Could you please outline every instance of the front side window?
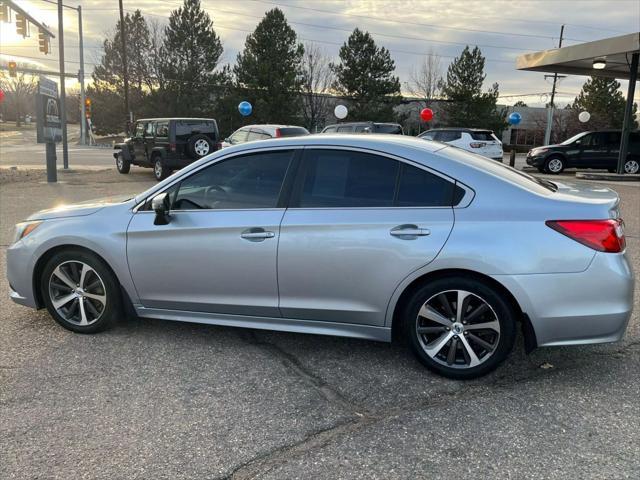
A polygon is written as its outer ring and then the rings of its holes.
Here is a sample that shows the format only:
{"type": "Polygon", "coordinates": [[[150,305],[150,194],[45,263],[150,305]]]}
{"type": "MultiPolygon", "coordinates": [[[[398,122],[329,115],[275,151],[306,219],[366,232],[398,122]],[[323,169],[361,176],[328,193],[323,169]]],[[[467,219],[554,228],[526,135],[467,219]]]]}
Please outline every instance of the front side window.
{"type": "Polygon", "coordinates": [[[304,181],[298,204],[302,208],[343,207],[387,207],[393,205],[394,193],[398,167],[398,162],[392,159],[366,153],[344,150],[328,150],[318,149],[305,152],[304,181]]]}
{"type": "Polygon", "coordinates": [[[351,132],[353,127],[351,126],[341,126],[343,127],[338,127],[337,132],[342,133],[347,133],[351,132]]]}
{"type": "Polygon", "coordinates": [[[180,182],[172,207],[173,210],[224,209],[249,209],[272,208],[276,207],[284,178],[293,153],[292,151],[274,151],[241,156],[219,162],[209,166],[197,172],[180,182]]]}
{"type": "Polygon", "coordinates": [[[146,137],[150,137],[154,135],[154,130],[155,124],[154,122],[150,122],[146,124],[145,135],[146,137]]]}
{"type": "Polygon", "coordinates": [[[142,138],[145,128],[145,124],[141,122],[140,122],[136,124],[135,133],[135,137],[142,138]]]}
{"type": "Polygon", "coordinates": [[[438,132],[435,139],[441,142],[449,142],[457,140],[461,138],[461,132],[457,131],[440,131],[442,132],[438,132]]]}
{"type": "Polygon", "coordinates": [[[332,127],[327,127],[324,131],[324,133],[331,133],[336,132],[336,127],[334,126],[330,126],[332,127]]]}

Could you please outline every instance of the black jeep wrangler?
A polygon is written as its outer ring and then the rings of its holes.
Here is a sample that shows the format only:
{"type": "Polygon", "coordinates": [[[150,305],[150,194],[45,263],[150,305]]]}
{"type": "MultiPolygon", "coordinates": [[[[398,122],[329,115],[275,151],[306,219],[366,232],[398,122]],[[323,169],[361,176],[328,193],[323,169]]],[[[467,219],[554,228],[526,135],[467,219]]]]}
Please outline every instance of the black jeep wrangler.
{"type": "Polygon", "coordinates": [[[114,145],[117,170],[123,174],[129,173],[131,164],[144,167],[153,168],[154,174],[158,181],[165,179],[175,170],[186,166],[194,161],[211,153],[220,148],[219,132],[216,121],[212,119],[190,118],[159,118],[155,119],[142,119],[135,122],[130,138],[125,139],[125,141],[114,145]]]}

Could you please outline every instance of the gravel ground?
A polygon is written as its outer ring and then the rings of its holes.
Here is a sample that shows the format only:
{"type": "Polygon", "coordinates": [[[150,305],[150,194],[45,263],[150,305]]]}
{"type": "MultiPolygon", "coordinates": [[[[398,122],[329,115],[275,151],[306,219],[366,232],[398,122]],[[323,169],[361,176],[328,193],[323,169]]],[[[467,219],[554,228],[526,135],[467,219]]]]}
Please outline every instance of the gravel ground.
{"type": "MultiPolygon", "coordinates": [[[[478,381],[456,382],[437,377],[422,368],[403,345],[336,338],[123,318],[115,328],[95,336],[76,335],[57,326],[44,311],[36,312],[13,304],[9,299],[5,275],[0,276],[0,478],[172,478],[275,478],[365,478],[369,479],[464,478],[608,478],[640,478],[640,326],[638,301],[625,339],[619,344],[538,350],[525,356],[520,340],[507,364],[478,381]]],[[[15,223],[36,210],[60,203],[140,191],[154,184],[150,171],[136,169],[124,177],[111,170],[60,172],[58,185],[46,185],[44,171],[0,170],[0,269],[5,270],[5,251],[15,223]]],[[[627,226],[628,250],[636,272],[640,271],[640,186],[636,184],[610,184],[620,193],[627,226]]]]}

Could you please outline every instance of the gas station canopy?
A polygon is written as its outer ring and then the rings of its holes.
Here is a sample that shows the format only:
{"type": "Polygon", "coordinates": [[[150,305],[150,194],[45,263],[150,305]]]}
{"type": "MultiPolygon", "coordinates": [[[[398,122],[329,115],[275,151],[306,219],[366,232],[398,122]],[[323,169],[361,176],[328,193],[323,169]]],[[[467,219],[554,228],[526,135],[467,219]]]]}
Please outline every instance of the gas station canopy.
{"type": "Polygon", "coordinates": [[[619,36],[596,41],[521,55],[517,59],[516,65],[518,70],[523,70],[578,75],[591,75],[623,79],[629,79],[631,66],[632,55],[640,52],[640,32],[619,36]]]}

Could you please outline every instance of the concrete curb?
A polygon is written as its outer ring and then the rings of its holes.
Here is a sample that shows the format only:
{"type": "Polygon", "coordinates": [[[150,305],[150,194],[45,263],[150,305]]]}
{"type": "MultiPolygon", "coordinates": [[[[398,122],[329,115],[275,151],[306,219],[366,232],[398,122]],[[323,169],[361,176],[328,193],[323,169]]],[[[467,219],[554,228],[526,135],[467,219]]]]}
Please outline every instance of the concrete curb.
{"type": "Polygon", "coordinates": [[[600,180],[626,182],[640,182],[640,175],[610,173],[609,173],[576,172],[576,178],[580,179],[591,180],[600,180]]]}

